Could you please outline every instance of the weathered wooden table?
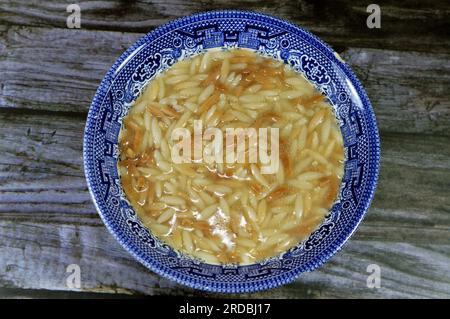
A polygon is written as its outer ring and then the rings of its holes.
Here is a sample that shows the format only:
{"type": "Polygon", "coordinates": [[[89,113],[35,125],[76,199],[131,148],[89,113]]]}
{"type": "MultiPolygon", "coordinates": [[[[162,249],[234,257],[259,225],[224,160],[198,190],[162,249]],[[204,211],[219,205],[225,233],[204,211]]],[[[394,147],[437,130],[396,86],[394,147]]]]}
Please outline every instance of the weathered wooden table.
{"type": "Polygon", "coordinates": [[[366,25],[368,1],[299,1],[265,0],[189,1],[173,0],[137,1],[81,1],[81,29],[68,29],[66,23],[68,1],[0,0],[0,297],[81,296],[66,285],[68,264],[78,264],[81,269],[81,289],[73,289],[93,296],[97,293],[164,295],[207,295],[172,283],[148,271],[119,246],[103,225],[90,199],[82,169],[82,140],[86,114],[96,88],[104,74],[123,51],[146,32],[171,19],[202,10],[233,8],[257,10],[286,18],[308,29],[330,43],[355,70],[370,96],[378,119],[382,142],[382,166],[378,189],[370,211],[354,236],[338,254],[317,271],[305,274],[292,284],[250,297],[431,297],[450,298],[450,6],[448,1],[418,4],[414,1],[377,2],[381,7],[381,29],[369,29],[366,25]],[[377,264],[381,270],[381,288],[368,289],[366,282],[369,264],[377,264]]]}

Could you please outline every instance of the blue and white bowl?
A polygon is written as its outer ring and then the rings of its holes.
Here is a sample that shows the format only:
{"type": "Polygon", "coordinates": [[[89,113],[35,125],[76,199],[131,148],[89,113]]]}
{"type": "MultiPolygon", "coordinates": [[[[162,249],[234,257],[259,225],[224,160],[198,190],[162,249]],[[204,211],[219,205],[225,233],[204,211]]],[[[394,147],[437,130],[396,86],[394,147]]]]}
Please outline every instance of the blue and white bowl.
{"type": "Polygon", "coordinates": [[[300,273],[316,269],[338,251],[355,230],[367,211],[375,190],[379,171],[380,145],[375,116],[365,91],[347,64],[327,45],[310,33],[286,21],[258,13],[238,11],[217,11],[198,14],[176,20],[160,27],[139,40],[118,59],[103,79],[96,93],[89,111],[84,138],[84,165],[89,190],[100,215],[109,230],[125,249],[149,269],[176,282],[201,290],[228,293],[254,292],[275,287],[293,281],[300,273]],[[177,61],[216,47],[239,47],[252,49],[263,55],[282,60],[307,77],[326,95],[334,108],[344,140],[345,152],[345,171],[338,199],[320,227],[305,240],[282,255],[254,264],[245,266],[229,265],[211,265],[181,254],[157,239],[142,224],[125,196],[121,186],[117,168],[118,154],[118,137],[123,117],[127,114],[130,104],[139,94],[146,83],[177,61]]]}

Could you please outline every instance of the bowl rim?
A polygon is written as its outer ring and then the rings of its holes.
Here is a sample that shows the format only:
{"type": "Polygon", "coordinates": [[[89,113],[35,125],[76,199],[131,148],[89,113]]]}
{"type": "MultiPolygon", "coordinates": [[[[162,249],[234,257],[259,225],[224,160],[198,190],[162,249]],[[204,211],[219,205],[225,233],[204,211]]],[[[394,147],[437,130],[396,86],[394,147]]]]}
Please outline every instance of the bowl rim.
{"type": "Polygon", "coordinates": [[[175,282],[192,288],[210,292],[229,293],[245,293],[261,291],[277,287],[294,281],[301,273],[315,270],[327,261],[340,250],[356,230],[366,214],[373,199],[379,178],[381,152],[379,132],[373,108],[363,87],[348,65],[336,56],[336,52],[326,43],[313,34],[301,27],[284,19],[269,14],[245,10],[213,10],[188,15],[166,22],[140,38],[119,57],[105,75],[97,89],[88,111],[83,140],[83,165],[88,189],[97,211],[108,230],[124,249],[148,269],[163,277],[167,278],[175,282]],[[343,229],[340,236],[329,245],[315,258],[302,266],[263,280],[260,284],[235,282],[223,284],[205,284],[186,275],[175,275],[170,268],[149,262],[143,254],[129,245],[119,233],[114,229],[98,204],[97,196],[94,192],[94,180],[88,157],[89,135],[90,122],[95,116],[96,108],[104,94],[104,90],[109,87],[114,76],[121,66],[128,61],[141,46],[157,38],[181,23],[192,20],[198,21],[204,18],[216,17],[221,18],[234,18],[241,15],[251,18],[257,18],[280,24],[291,32],[301,32],[312,41],[312,44],[346,75],[353,85],[364,107],[367,129],[372,133],[368,149],[371,158],[370,163],[372,174],[368,176],[368,183],[362,195],[361,204],[355,215],[343,229]]]}

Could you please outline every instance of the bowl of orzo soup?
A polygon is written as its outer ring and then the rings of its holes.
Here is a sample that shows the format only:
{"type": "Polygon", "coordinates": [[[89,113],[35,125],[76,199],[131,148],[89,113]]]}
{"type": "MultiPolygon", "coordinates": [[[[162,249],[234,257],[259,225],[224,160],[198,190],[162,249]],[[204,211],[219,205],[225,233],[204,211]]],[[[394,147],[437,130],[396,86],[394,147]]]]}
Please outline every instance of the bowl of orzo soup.
{"type": "Polygon", "coordinates": [[[271,288],[293,281],[300,273],[316,269],[339,250],[355,230],[367,211],[374,193],[379,171],[380,145],[375,116],[365,91],[347,64],[328,46],[312,34],[286,21],[262,14],[242,11],[213,11],[181,18],[157,28],[131,46],[115,63],[101,82],[89,111],[84,138],[84,164],[89,189],[100,216],[111,233],[134,257],[152,271],[182,284],[201,290],[229,293],[252,292],[271,288]]]}

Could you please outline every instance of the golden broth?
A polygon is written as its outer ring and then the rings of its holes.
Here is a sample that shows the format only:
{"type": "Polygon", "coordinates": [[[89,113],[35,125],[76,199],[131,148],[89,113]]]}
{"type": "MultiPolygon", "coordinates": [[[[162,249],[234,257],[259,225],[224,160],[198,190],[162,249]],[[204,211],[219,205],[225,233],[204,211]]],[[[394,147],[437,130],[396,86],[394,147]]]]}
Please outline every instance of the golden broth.
{"type": "Polygon", "coordinates": [[[342,137],[330,105],[315,87],[302,76],[281,62],[260,56],[249,50],[234,49],[228,51],[212,50],[193,58],[178,62],[150,82],[124,119],[119,141],[120,159],[118,164],[122,185],[126,195],[144,224],[160,239],[179,251],[213,264],[226,263],[249,264],[277,255],[294,246],[311,234],[323,220],[337,196],[343,169],[344,154],[342,137]],[[261,174],[261,163],[217,163],[209,164],[196,162],[176,164],[171,159],[172,140],[171,135],[174,129],[182,127],[192,132],[194,120],[202,120],[203,127],[232,128],[259,128],[266,127],[279,129],[279,168],[275,174],[261,174]]]}

